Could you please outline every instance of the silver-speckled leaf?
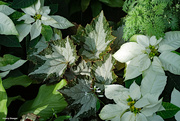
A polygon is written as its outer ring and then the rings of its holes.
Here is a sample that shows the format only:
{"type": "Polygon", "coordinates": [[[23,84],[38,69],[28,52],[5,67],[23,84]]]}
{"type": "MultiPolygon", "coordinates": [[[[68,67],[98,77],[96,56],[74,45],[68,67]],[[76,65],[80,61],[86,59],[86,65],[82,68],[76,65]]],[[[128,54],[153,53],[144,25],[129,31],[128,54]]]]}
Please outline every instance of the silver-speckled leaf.
{"type": "Polygon", "coordinates": [[[81,104],[82,106],[80,110],[77,114],[76,117],[77,117],[82,114],[92,109],[96,109],[96,105],[97,99],[91,88],[91,80],[87,79],[79,79],[78,77],[78,84],[77,84],[69,89],[60,90],[60,92],[72,98],[73,100],[74,98],[74,103],[73,101],[72,105],[77,104],[81,104]]]}

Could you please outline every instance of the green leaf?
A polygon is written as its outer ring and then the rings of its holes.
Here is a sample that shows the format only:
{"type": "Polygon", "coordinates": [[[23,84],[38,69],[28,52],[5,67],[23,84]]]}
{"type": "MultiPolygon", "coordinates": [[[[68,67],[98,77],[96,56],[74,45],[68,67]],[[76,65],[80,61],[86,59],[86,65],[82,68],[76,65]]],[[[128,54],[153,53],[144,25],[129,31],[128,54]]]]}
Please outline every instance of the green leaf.
{"type": "Polygon", "coordinates": [[[3,80],[3,85],[5,89],[7,89],[13,86],[20,85],[25,87],[29,86],[32,82],[32,80],[26,75],[21,75],[23,76],[15,77],[10,77],[6,79],[3,80]]]}
{"type": "Polygon", "coordinates": [[[75,0],[77,1],[71,0],[70,4],[69,2],[70,6],[69,4],[70,8],[69,6],[70,10],[69,9],[70,16],[75,13],[81,11],[81,6],[80,8],[81,4],[81,0],[75,0]]]}
{"type": "Polygon", "coordinates": [[[102,90],[104,89],[104,85],[108,85],[112,83],[113,82],[115,82],[117,77],[114,73],[113,70],[114,66],[113,66],[115,63],[115,59],[111,57],[113,56],[111,54],[107,54],[106,57],[105,55],[103,61],[97,61],[93,64],[92,71],[93,76],[94,74],[95,85],[101,89],[102,90]]]}
{"type": "Polygon", "coordinates": [[[17,9],[22,8],[28,7],[36,3],[38,0],[27,0],[29,1],[25,0],[13,0],[12,7],[17,9]]]}
{"type": "MultiPolygon", "coordinates": [[[[36,43],[35,47],[29,47],[30,51],[29,49],[30,56],[39,54],[41,52],[46,48],[48,47],[48,44],[44,37],[41,37],[41,38],[37,44],[36,43]],[[32,51],[32,52],[31,53],[31,51],[32,51]]],[[[32,41],[31,40],[31,42],[32,42],[32,41]]]]}
{"type": "Polygon", "coordinates": [[[44,37],[46,41],[50,41],[51,37],[52,39],[53,32],[52,28],[50,26],[42,25],[41,33],[44,37]]]}
{"type": "Polygon", "coordinates": [[[141,85],[142,77],[142,75],[139,76],[133,79],[127,80],[125,82],[125,87],[128,88],[129,88],[134,81],[137,83],[135,84],[141,85]]]}
{"type": "Polygon", "coordinates": [[[60,90],[60,92],[68,96],[69,97],[70,97],[75,101],[70,105],[78,104],[82,105],[79,111],[76,115],[76,117],[77,117],[82,114],[83,114],[88,111],[92,109],[96,109],[96,107],[97,99],[95,95],[92,91],[91,86],[92,81],[91,79],[81,78],[76,79],[78,80],[78,84],[77,84],[69,89],[60,90]]]}
{"type": "Polygon", "coordinates": [[[10,35],[8,36],[4,35],[0,35],[1,40],[0,41],[0,45],[2,45],[8,47],[21,47],[21,46],[17,37],[15,36],[10,35]]]}
{"type": "Polygon", "coordinates": [[[111,35],[111,28],[109,28],[109,25],[104,16],[103,11],[102,11],[99,16],[94,19],[89,26],[89,24],[88,24],[85,29],[85,36],[84,34],[85,39],[80,41],[84,42],[83,46],[80,51],[81,51],[81,55],[87,59],[93,60],[98,59],[105,53],[111,49],[109,47],[113,40],[116,38],[111,35]]]}
{"type": "Polygon", "coordinates": [[[64,98],[57,90],[61,89],[61,88],[67,84],[66,80],[62,80],[57,84],[48,86],[44,85],[41,86],[38,93],[37,97],[35,99],[28,101],[25,102],[20,108],[18,112],[19,116],[24,115],[22,114],[33,113],[36,115],[40,116],[40,120],[46,120],[50,117],[53,116],[53,113],[58,113],[62,111],[67,105],[67,103],[64,99],[64,98]]]}
{"type": "Polygon", "coordinates": [[[81,0],[81,7],[83,12],[87,9],[89,5],[91,0],[81,0]]]}
{"type": "Polygon", "coordinates": [[[53,121],[63,121],[67,119],[71,118],[71,116],[60,116],[53,121]]]}
{"type": "MultiPolygon", "coordinates": [[[[170,102],[176,106],[178,106],[180,109],[180,100],[179,102],[180,98],[180,94],[179,90],[178,90],[175,88],[174,88],[171,94],[171,101],[170,102]]],[[[180,120],[180,111],[178,111],[175,115],[175,119],[178,121],[180,120]]]]}
{"type": "Polygon", "coordinates": [[[0,1],[0,5],[10,5],[10,4],[6,2],[0,1]]]}
{"type": "MultiPolygon", "coordinates": [[[[14,23],[15,25],[25,23],[22,21],[16,21],[26,13],[16,11],[9,16],[14,23]]],[[[16,29],[17,29],[17,28],[16,27],[16,29]]]]}
{"type": "Polygon", "coordinates": [[[18,96],[12,97],[8,97],[7,104],[8,107],[10,105],[12,101],[18,100],[25,101],[24,97],[23,99],[20,95],[18,96]]]}
{"type": "MultiPolygon", "coordinates": [[[[42,36],[43,37],[38,36],[38,37],[32,40],[30,40],[30,36],[27,36],[26,41],[28,42],[26,44],[27,52],[36,52],[37,50],[36,48],[34,51],[34,47],[38,44],[37,43],[41,41],[41,40],[46,42],[44,37],[42,36]]],[[[44,45],[45,44],[41,45],[44,46],[44,45]]]]}
{"type": "Polygon", "coordinates": [[[3,66],[7,66],[5,65],[11,64],[11,65],[18,61],[19,60],[21,59],[17,57],[10,54],[6,54],[4,55],[2,56],[4,57],[0,57],[0,67],[3,66]]]}
{"type": "Polygon", "coordinates": [[[101,101],[97,100],[96,107],[97,112],[100,108],[101,107],[100,102],[101,101]]]}
{"type": "Polygon", "coordinates": [[[61,30],[55,28],[53,29],[54,33],[54,36],[53,34],[52,40],[59,40],[57,39],[61,40],[63,37],[62,38],[62,34],[61,30]]]}
{"type": "Polygon", "coordinates": [[[171,51],[174,53],[180,56],[180,53],[176,51],[171,51]]]}
{"type": "Polygon", "coordinates": [[[41,59],[45,61],[46,62],[39,67],[33,72],[30,73],[30,75],[39,74],[46,74],[46,77],[48,77],[52,74],[54,74],[60,78],[66,69],[68,64],[69,65],[73,65],[77,58],[76,51],[75,47],[72,42],[69,38],[68,36],[66,39],[54,41],[53,42],[51,45],[50,43],[50,47],[44,50],[44,56],[40,55],[35,55],[41,59]],[[49,52],[48,54],[46,53],[49,52]]]}
{"type": "Polygon", "coordinates": [[[164,111],[160,111],[156,113],[161,116],[163,119],[167,119],[173,117],[179,110],[180,112],[180,108],[171,103],[167,102],[163,102],[162,104],[165,109],[164,111]]]}
{"type": "Polygon", "coordinates": [[[98,0],[106,4],[111,7],[122,7],[124,3],[124,1],[122,0],[98,0]]]}
{"type": "Polygon", "coordinates": [[[18,35],[18,33],[13,22],[8,16],[3,13],[0,12],[0,34],[9,35],[18,35]]]}
{"type": "Polygon", "coordinates": [[[75,44],[80,44],[82,40],[85,40],[85,28],[83,26],[79,25],[76,32],[76,35],[72,35],[71,37],[73,40],[75,44]]]}
{"type": "Polygon", "coordinates": [[[4,66],[2,66],[1,65],[0,70],[3,71],[13,70],[19,67],[25,63],[26,61],[27,60],[23,60],[19,59],[19,60],[12,64],[8,64],[4,66]]]}
{"type": "Polygon", "coordinates": [[[7,54],[3,56],[3,57],[4,58],[0,57],[0,71],[5,71],[1,73],[0,72],[1,77],[5,77],[10,71],[15,69],[19,67],[25,63],[26,61],[27,60],[22,60],[19,58],[9,54],[7,54]]]}
{"type": "Polygon", "coordinates": [[[91,8],[92,12],[92,16],[95,17],[100,14],[100,13],[102,9],[102,4],[98,1],[92,1],[91,8]]]}
{"type": "Polygon", "coordinates": [[[1,121],[5,121],[5,119],[7,115],[7,95],[5,90],[2,84],[2,81],[0,77],[0,114],[1,120],[0,118],[1,121]]]}

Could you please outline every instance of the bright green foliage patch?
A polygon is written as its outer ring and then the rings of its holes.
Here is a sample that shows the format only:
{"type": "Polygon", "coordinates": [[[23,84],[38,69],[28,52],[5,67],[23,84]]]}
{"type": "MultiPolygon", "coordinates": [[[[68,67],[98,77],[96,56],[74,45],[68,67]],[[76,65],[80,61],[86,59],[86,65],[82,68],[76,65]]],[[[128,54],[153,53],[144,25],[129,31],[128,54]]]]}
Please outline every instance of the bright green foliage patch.
{"type": "Polygon", "coordinates": [[[52,28],[50,26],[42,25],[42,28],[41,33],[45,38],[46,41],[50,41],[51,37],[52,39],[53,32],[52,28]]]}
{"type": "Polygon", "coordinates": [[[53,115],[53,109],[55,113],[58,113],[62,111],[67,105],[66,101],[65,101],[63,96],[57,91],[67,84],[66,80],[62,80],[57,84],[48,86],[44,85],[41,86],[38,93],[37,97],[35,99],[28,101],[27,101],[23,104],[19,110],[19,114],[20,116],[24,114],[31,113],[33,113],[40,116],[41,118],[41,120],[46,120],[53,115]]]}
{"type": "Polygon", "coordinates": [[[5,121],[5,120],[7,113],[7,95],[5,90],[2,84],[2,81],[0,77],[0,116],[1,120],[0,118],[1,121],[5,121]]]}
{"type": "Polygon", "coordinates": [[[171,6],[172,0],[165,1],[159,0],[143,0],[145,1],[126,0],[125,4],[124,2],[123,10],[128,13],[128,14],[125,19],[125,23],[124,34],[123,36],[125,40],[127,40],[132,36],[135,34],[140,34],[138,33],[144,34],[150,36],[156,36],[159,40],[159,38],[164,36],[165,29],[166,30],[170,28],[174,30],[177,30],[178,28],[178,12],[177,12],[169,6],[171,6]]]}

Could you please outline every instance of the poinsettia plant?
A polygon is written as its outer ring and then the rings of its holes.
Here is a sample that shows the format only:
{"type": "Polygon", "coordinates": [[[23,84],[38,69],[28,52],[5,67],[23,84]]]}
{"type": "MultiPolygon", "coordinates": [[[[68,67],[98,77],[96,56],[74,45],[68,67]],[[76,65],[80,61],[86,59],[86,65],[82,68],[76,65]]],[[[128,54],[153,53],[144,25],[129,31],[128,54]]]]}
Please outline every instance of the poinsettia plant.
{"type": "Polygon", "coordinates": [[[66,120],[75,121],[87,120],[138,121],[179,121],[180,103],[179,105],[180,85],[179,80],[180,76],[180,19],[178,15],[180,14],[179,0],[169,0],[165,1],[161,0],[101,0],[97,1],[91,0],[78,0],[75,2],[71,0],[62,0],[58,1],[54,0],[14,0],[9,2],[4,1],[0,1],[0,48],[1,52],[0,63],[0,120],[4,121],[10,117],[20,121],[30,120],[34,121],[38,120],[43,121],[62,121],[66,120]],[[119,19],[116,18],[116,12],[119,19]]]}

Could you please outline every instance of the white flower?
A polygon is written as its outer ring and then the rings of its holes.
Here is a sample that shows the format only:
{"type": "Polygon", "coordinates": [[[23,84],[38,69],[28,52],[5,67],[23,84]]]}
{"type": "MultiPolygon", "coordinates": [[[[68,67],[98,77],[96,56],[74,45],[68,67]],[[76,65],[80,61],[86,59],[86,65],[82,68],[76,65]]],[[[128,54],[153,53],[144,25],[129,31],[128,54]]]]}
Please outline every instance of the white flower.
{"type": "Polygon", "coordinates": [[[120,49],[114,54],[114,58],[120,62],[125,63],[127,64],[125,76],[125,80],[131,79],[136,77],[138,76],[148,69],[152,63],[152,62],[157,66],[154,66],[154,71],[164,73],[163,69],[166,70],[170,71],[171,73],[178,74],[180,75],[180,57],[178,54],[171,52],[179,48],[180,46],[180,31],[175,31],[173,32],[167,32],[165,35],[165,39],[160,38],[162,39],[157,40],[155,36],[149,37],[142,35],[137,35],[137,41],[135,42],[128,42],[122,45],[120,49]]]}
{"type": "MultiPolygon", "coordinates": [[[[180,107],[180,92],[174,88],[171,95],[171,103],[179,107],[180,107]]],[[[175,115],[175,119],[178,121],[180,121],[180,111],[178,111],[175,115]]]]}
{"type": "Polygon", "coordinates": [[[104,106],[99,115],[101,119],[105,120],[118,121],[151,121],[150,119],[156,119],[160,121],[163,121],[163,119],[155,114],[157,111],[162,110],[162,104],[161,106],[162,100],[163,99],[159,100],[158,99],[159,96],[155,94],[146,94],[146,95],[142,97],[140,89],[140,87],[134,82],[130,87],[129,89],[122,87],[124,86],[118,85],[106,85],[105,88],[105,96],[110,99],[113,99],[116,104],[109,104],[105,106],[104,106]]]}
{"type": "Polygon", "coordinates": [[[19,18],[18,21],[24,20],[24,24],[17,25],[16,27],[19,33],[19,35],[18,37],[20,42],[22,41],[24,37],[28,35],[29,31],[30,32],[31,38],[31,40],[35,38],[40,35],[42,27],[42,24],[47,25],[49,25],[55,28],[61,29],[65,29],[74,25],[68,21],[68,20],[63,17],[59,16],[50,16],[48,15],[50,12],[49,6],[43,6],[44,2],[44,0],[38,0],[36,4],[29,6],[31,7],[24,8],[22,9],[26,14],[19,18]]]}
{"type": "Polygon", "coordinates": [[[18,33],[13,22],[13,21],[7,16],[13,13],[14,12],[16,11],[6,5],[0,5],[0,34],[9,35],[18,35],[18,33]]]}

